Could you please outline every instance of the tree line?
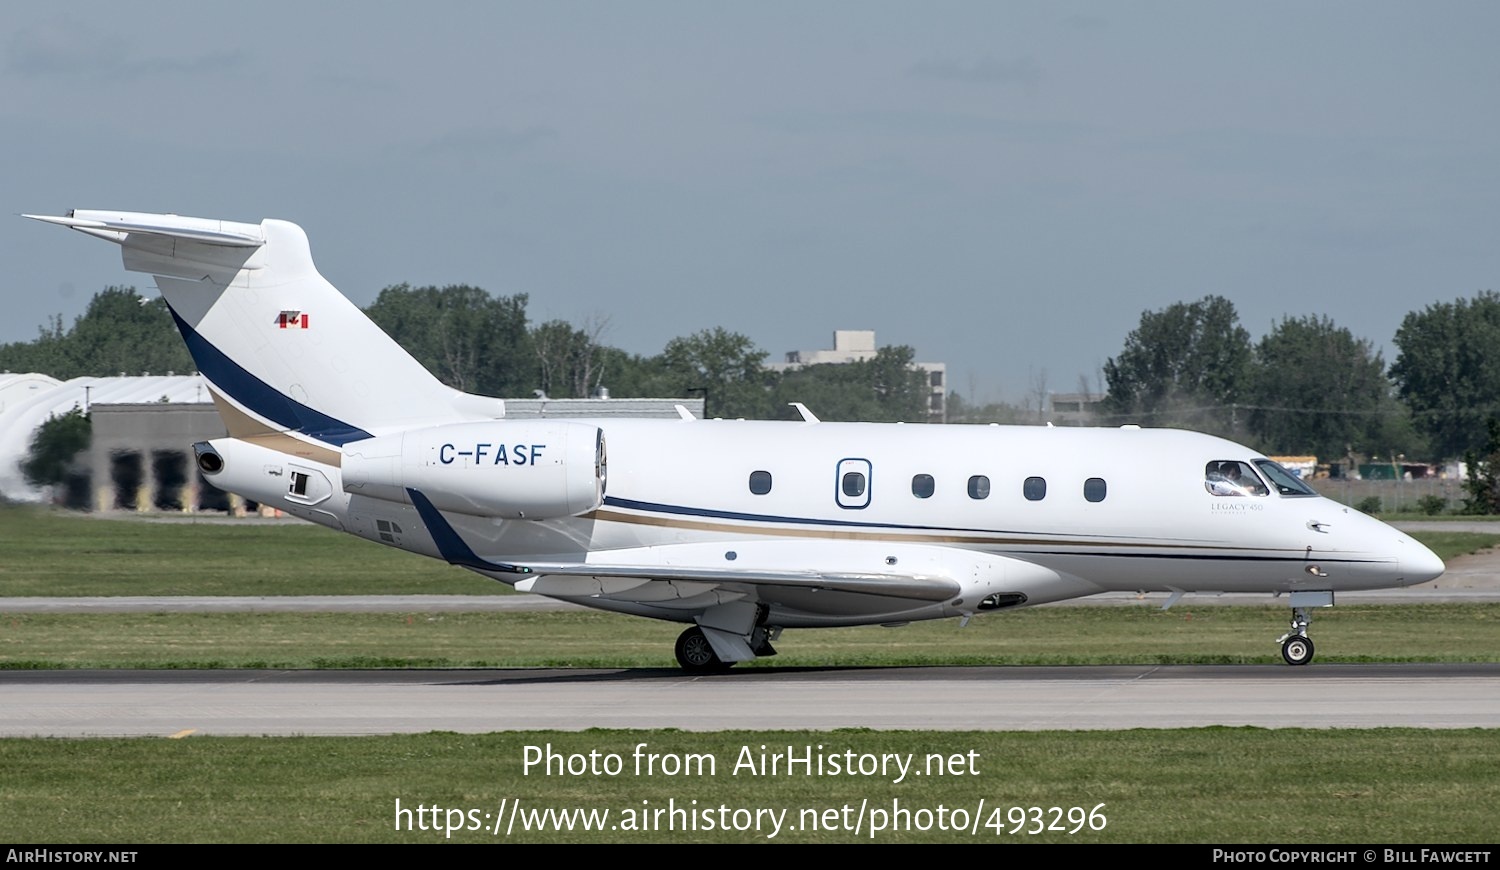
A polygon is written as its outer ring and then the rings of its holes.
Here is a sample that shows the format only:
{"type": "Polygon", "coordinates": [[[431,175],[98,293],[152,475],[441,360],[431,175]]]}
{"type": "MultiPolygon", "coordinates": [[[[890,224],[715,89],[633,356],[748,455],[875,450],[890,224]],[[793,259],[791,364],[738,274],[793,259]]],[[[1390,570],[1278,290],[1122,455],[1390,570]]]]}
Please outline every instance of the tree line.
{"type": "MultiPolygon", "coordinates": [[[[1500,419],[1500,295],[1485,293],[1407,313],[1394,339],[1398,354],[1389,368],[1371,343],[1321,315],[1285,317],[1254,343],[1229,300],[1214,295],[1145,313],[1103,370],[1107,391],[1096,423],[1188,427],[1229,437],[1271,453],[1315,455],[1329,462],[1356,456],[1457,458],[1490,454],[1490,421],[1500,419]]],[[[466,391],[501,397],[531,396],[535,390],[554,398],[588,397],[604,386],[615,396],[705,397],[710,416],[792,419],[789,402],[803,402],[826,420],[926,421],[930,390],[909,346],[882,347],[873,360],[772,372],[763,367],[768,354],[747,337],[719,327],[672,339],[658,355],[637,355],[602,343],[608,323],[528,322],[526,294],[499,296],[469,285],[415,287],[404,284],[385,288],[365,312],[443,382],[466,391]]],[[[0,371],[40,371],[59,378],[194,369],[162,299],[143,299],[130,287],[111,287],[97,294],[69,329],[57,317],[32,341],[0,345],[0,371]]],[[[1045,375],[1024,408],[1001,403],[975,407],[956,393],[949,394],[949,419],[958,422],[1041,422],[1045,375]]]]}
{"type": "Polygon", "coordinates": [[[1229,300],[1216,296],[1144,313],[1119,354],[1106,362],[1103,372],[1108,386],[1101,421],[1185,426],[1239,440],[1269,452],[1317,456],[1327,462],[1362,456],[1452,459],[1482,451],[1487,443],[1487,421],[1500,417],[1500,296],[1486,291],[1473,298],[1434,304],[1406,315],[1394,338],[1398,357],[1388,368],[1369,340],[1358,338],[1326,316],[1285,317],[1253,344],[1229,300]]]}
{"type": "MultiPolygon", "coordinates": [[[[709,416],[756,419],[792,419],[797,415],[787,404],[796,400],[810,405],[822,420],[927,421],[930,390],[925,373],[912,367],[915,352],[908,346],[881,347],[873,359],[849,364],[823,364],[778,373],[763,367],[768,355],[746,336],[717,327],[670,340],[659,355],[632,354],[601,342],[608,323],[592,323],[582,328],[558,319],[531,326],[527,315],[528,295],[499,296],[469,285],[415,287],[404,284],[385,288],[364,312],[443,383],[468,392],[500,397],[531,397],[537,390],[551,398],[588,398],[604,387],[615,397],[704,397],[709,416]]],[[[163,300],[142,298],[132,287],[110,287],[96,295],[70,328],[64,328],[60,317],[43,327],[37,340],[0,345],[0,371],[38,371],[64,380],[81,376],[195,371],[163,300]]]]}

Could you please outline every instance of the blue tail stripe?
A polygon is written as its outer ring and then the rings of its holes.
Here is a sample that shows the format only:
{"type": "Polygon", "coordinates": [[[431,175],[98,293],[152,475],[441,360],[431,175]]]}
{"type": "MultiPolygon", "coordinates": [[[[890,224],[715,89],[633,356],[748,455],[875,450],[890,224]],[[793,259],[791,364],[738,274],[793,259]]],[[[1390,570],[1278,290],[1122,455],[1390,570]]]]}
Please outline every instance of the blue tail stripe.
{"type": "Polygon", "coordinates": [[[252,412],[279,425],[335,446],[372,437],[370,433],[292,400],[233,361],[189,325],[168,305],[174,320],[200,372],[227,395],[252,412]]]}

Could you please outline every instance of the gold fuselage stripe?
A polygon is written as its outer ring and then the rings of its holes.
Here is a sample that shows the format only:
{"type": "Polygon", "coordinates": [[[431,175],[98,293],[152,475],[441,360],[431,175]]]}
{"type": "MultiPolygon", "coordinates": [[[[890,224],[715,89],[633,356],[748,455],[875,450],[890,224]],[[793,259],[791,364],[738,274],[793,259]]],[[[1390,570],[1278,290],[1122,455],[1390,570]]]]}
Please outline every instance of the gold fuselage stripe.
{"type": "Polygon", "coordinates": [[[341,452],[329,448],[298,439],[283,431],[279,431],[240,410],[209,386],[209,391],[219,415],[231,437],[273,450],[335,467],[341,467],[341,452]]]}
{"type": "Polygon", "coordinates": [[[646,516],[601,509],[580,518],[600,521],[697,531],[765,536],[912,543],[956,544],[991,546],[1102,547],[1139,549],[1159,549],[1200,552],[1207,550],[1272,555],[1288,558],[1301,552],[1281,549],[1226,547],[1199,544],[1158,542],[1128,542],[1097,540],[1074,541],[1031,537],[1019,538],[952,533],[911,532],[895,529],[886,532],[838,529],[812,529],[781,526],[768,527],[681,519],[676,517],[646,516]]]}

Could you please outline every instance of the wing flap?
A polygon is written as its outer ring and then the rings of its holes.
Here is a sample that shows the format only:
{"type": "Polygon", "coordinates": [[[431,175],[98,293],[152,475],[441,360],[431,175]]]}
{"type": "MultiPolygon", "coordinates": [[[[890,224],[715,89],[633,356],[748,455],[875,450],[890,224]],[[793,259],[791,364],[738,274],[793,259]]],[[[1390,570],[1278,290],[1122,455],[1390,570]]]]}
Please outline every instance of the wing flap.
{"type": "Polygon", "coordinates": [[[892,570],[852,571],[846,568],[864,563],[899,565],[903,559],[889,554],[893,550],[929,549],[825,542],[813,548],[806,542],[771,541],[742,544],[732,551],[709,545],[677,545],[600,553],[610,561],[591,559],[580,563],[524,561],[525,572],[536,575],[517,584],[517,589],[559,597],[598,597],[643,602],[694,596],[716,589],[747,593],[777,588],[810,592],[832,591],[938,603],[961,593],[960,583],[943,571],[892,570]],[[828,563],[830,567],[816,568],[818,562],[828,563]]]}
{"type": "Polygon", "coordinates": [[[962,593],[960,551],[948,548],[880,542],[781,540],[663,545],[592,552],[580,561],[542,560],[491,561],[477,553],[419,490],[410,489],[412,501],[440,554],[451,563],[495,575],[529,575],[515,583],[517,590],[583,602],[600,599],[648,604],[696,602],[748,597],[759,600],[790,595],[806,599],[823,591],[929,603],[943,602],[962,593]]]}

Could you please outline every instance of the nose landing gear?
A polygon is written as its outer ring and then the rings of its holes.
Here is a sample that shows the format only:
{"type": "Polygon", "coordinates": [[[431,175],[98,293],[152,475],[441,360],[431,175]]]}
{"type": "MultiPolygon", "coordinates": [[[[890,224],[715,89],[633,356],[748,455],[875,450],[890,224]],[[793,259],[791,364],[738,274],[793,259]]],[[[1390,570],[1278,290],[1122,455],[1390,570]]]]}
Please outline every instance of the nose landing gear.
{"type": "Polygon", "coordinates": [[[1305,665],[1312,660],[1314,653],[1314,644],[1305,634],[1310,621],[1305,608],[1293,608],[1294,614],[1291,624],[1291,630],[1280,638],[1282,656],[1288,665],[1305,665]]]}
{"type": "Polygon", "coordinates": [[[1291,593],[1290,598],[1293,613],[1290,630],[1276,640],[1281,646],[1281,654],[1287,664],[1295,666],[1308,664],[1314,658],[1314,644],[1307,635],[1307,630],[1310,623],[1309,608],[1334,606],[1333,591],[1301,591],[1291,593]]]}

